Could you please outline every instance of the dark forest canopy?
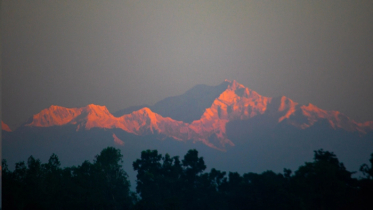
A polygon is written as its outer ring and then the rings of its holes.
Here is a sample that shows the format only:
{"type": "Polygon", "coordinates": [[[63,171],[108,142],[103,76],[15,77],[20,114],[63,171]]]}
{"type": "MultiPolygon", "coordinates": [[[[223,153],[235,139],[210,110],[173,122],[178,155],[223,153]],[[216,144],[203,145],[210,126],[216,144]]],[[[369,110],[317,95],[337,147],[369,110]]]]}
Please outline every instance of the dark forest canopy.
{"type": "Polygon", "coordinates": [[[10,171],[4,159],[2,163],[3,195],[3,209],[10,209],[373,209],[371,199],[373,195],[373,153],[370,159],[370,165],[365,164],[360,167],[365,177],[358,179],[350,177],[354,173],[347,170],[334,153],[321,150],[315,151],[313,162],[307,162],[301,166],[293,173],[288,169],[284,169],[283,174],[266,171],[260,174],[254,173],[241,174],[234,172],[227,173],[212,168],[210,172],[205,172],[206,167],[203,157],[198,157],[198,150],[189,150],[181,161],[179,157],[159,154],[156,150],[146,150],[141,153],[141,158],[133,162],[133,167],[137,174],[136,192],[131,192],[127,173],[122,168],[122,155],[119,149],[109,147],[102,150],[92,162],[84,161],[81,165],[62,168],[57,155],[53,154],[46,164],[30,156],[26,162],[17,163],[14,171],[10,171]]]}

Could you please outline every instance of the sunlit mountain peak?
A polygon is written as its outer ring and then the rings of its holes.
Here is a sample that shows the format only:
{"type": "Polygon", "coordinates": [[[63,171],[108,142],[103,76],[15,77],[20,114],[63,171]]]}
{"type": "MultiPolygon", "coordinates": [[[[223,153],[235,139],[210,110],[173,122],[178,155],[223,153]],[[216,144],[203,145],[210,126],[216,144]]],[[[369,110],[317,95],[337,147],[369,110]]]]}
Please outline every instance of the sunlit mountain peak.
{"type": "Polygon", "coordinates": [[[85,107],[83,108],[90,111],[99,111],[108,112],[108,110],[106,106],[97,105],[93,104],[90,104],[85,107]]]}
{"type": "Polygon", "coordinates": [[[9,132],[11,132],[12,131],[7,124],[5,124],[2,120],[1,122],[1,126],[2,130],[9,132]]]}
{"type": "Polygon", "coordinates": [[[76,116],[80,115],[82,110],[78,108],[67,108],[59,106],[53,105],[48,108],[43,110],[37,114],[33,115],[32,120],[33,121],[25,126],[47,127],[66,124],[76,117],[76,116]]]}
{"type": "Polygon", "coordinates": [[[238,83],[236,80],[230,81],[226,79],[225,82],[228,82],[229,86],[228,84],[228,89],[235,90],[245,88],[242,84],[238,83]]]}

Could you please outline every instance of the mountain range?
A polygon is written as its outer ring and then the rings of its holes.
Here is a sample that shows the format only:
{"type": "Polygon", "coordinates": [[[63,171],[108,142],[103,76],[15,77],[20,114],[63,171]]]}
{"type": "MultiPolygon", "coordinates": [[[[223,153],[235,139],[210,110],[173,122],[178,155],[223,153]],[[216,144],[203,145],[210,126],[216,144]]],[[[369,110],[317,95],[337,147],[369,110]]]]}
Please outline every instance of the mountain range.
{"type": "Polygon", "coordinates": [[[225,165],[227,170],[239,170],[243,167],[254,170],[265,170],[270,169],[281,170],[282,165],[290,167],[303,162],[312,156],[312,151],[321,148],[337,152],[346,160],[346,164],[356,170],[358,166],[368,159],[369,155],[373,150],[373,121],[363,122],[357,122],[340,112],[323,110],[312,104],[302,105],[284,96],[280,97],[265,97],[235,81],[226,80],[218,86],[197,85],[180,96],[170,97],[162,100],[152,106],[139,106],[131,107],[112,113],[104,106],[91,104],[80,108],[69,108],[53,105],[32,116],[28,121],[13,131],[2,121],[3,151],[3,156],[17,162],[18,156],[25,158],[25,154],[29,155],[34,154],[46,158],[45,153],[60,152],[65,160],[73,160],[77,157],[84,158],[85,151],[95,150],[100,151],[99,147],[114,145],[134,156],[140,156],[131,152],[154,148],[178,155],[189,148],[199,148],[211,162],[217,161],[213,166],[225,165]]]}

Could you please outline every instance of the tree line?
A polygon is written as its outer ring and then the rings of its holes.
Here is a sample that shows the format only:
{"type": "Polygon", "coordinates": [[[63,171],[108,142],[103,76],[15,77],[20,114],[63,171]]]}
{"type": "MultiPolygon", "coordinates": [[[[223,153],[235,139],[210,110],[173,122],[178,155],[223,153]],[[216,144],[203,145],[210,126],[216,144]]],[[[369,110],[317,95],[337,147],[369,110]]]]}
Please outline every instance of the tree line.
{"type": "Polygon", "coordinates": [[[155,150],[146,150],[141,153],[141,158],[133,162],[133,167],[137,174],[136,192],[131,192],[128,176],[122,168],[122,155],[119,149],[109,147],[104,149],[94,158],[93,162],[85,161],[79,166],[66,167],[62,168],[58,157],[54,154],[50,157],[48,162],[44,163],[30,156],[26,162],[16,163],[14,171],[10,171],[5,159],[2,163],[2,201],[3,209],[132,209],[157,209],[161,210],[176,209],[186,210],[193,209],[293,209],[373,209],[373,153],[371,154],[370,165],[364,164],[360,169],[364,176],[358,179],[352,177],[353,172],[348,171],[338,159],[334,153],[322,150],[315,151],[313,162],[307,162],[294,172],[285,168],[282,174],[271,171],[266,171],[262,173],[249,173],[241,174],[234,172],[227,173],[215,169],[205,172],[206,166],[203,157],[199,157],[197,150],[189,150],[181,161],[178,156],[172,157],[167,154],[163,156],[155,150]]]}

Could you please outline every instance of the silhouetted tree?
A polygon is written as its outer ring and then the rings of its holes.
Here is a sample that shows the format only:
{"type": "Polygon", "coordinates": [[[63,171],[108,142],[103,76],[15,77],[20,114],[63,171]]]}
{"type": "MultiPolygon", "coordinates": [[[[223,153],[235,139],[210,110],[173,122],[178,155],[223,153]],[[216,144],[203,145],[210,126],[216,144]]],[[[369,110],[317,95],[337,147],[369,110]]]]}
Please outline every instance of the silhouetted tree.
{"type": "Polygon", "coordinates": [[[3,172],[3,194],[5,199],[3,199],[3,205],[5,209],[127,209],[131,207],[133,199],[129,189],[130,185],[126,174],[121,167],[122,156],[119,149],[108,147],[101,152],[95,159],[93,164],[88,161],[77,167],[66,168],[62,169],[57,155],[53,154],[49,159],[48,163],[43,164],[37,159],[30,156],[27,161],[27,165],[23,162],[16,163],[15,171],[10,172],[5,160],[2,162],[3,172]]]}
{"type": "Polygon", "coordinates": [[[164,158],[155,150],[152,151],[148,150],[141,153],[141,159],[136,160],[133,164],[134,170],[138,171],[137,178],[137,185],[136,189],[141,197],[141,201],[137,206],[142,209],[164,209],[171,208],[176,209],[180,207],[181,187],[181,182],[182,168],[178,157],[170,157],[167,153],[164,158]]]}
{"type": "Polygon", "coordinates": [[[369,159],[371,167],[370,165],[370,168],[367,164],[363,164],[360,168],[360,171],[363,172],[363,173],[366,177],[366,179],[373,179],[373,152],[371,155],[371,158],[369,159]]]}
{"type": "Polygon", "coordinates": [[[335,153],[321,150],[315,151],[314,162],[307,162],[296,171],[294,177],[293,176],[295,193],[301,198],[302,208],[307,209],[348,209],[352,204],[352,197],[355,190],[355,180],[351,178],[352,173],[346,170],[342,162],[341,164],[335,155],[335,153]]]}
{"type": "Polygon", "coordinates": [[[363,179],[359,180],[359,190],[357,198],[357,203],[356,207],[359,209],[373,209],[373,204],[372,200],[373,196],[373,152],[370,159],[369,160],[370,164],[370,168],[367,164],[363,164],[360,168],[360,170],[365,176],[363,179]]]}
{"type": "Polygon", "coordinates": [[[210,172],[204,172],[206,168],[203,158],[198,156],[198,150],[189,150],[181,161],[178,156],[170,157],[167,153],[164,157],[156,151],[146,150],[141,153],[141,158],[133,162],[133,167],[137,172],[137,198],[129,189],[130,185],[127,174],[122,168],[122,155],[119,149],[109,147],[102,150],[92,162],[84,161],[81,165],[62,168],[57,155],[53,154],[46,163],[42,164],[39,160],[30,156],[26,162],[16,163],[14,171],[9,170],[6,160],[2,160],[3,198],[3,209],[156,209],[180,209],[184,210],[193,209],[215,210],[232,209],[327,209],[372,209],[373,185],[373,153],[370,159],[370,165],[364,164],[360,169],[365,177],[358,180],[351,177],[352,173],[348,171],[339,161],[334,153],[321,150],[315,151],[314,162],[307,162],[294,172],[285,168],[283,174],[270,171],[266,171],[260,174],[254,173],[241,174],[234,172],[225,173],[213,168],[210,172]]]}

